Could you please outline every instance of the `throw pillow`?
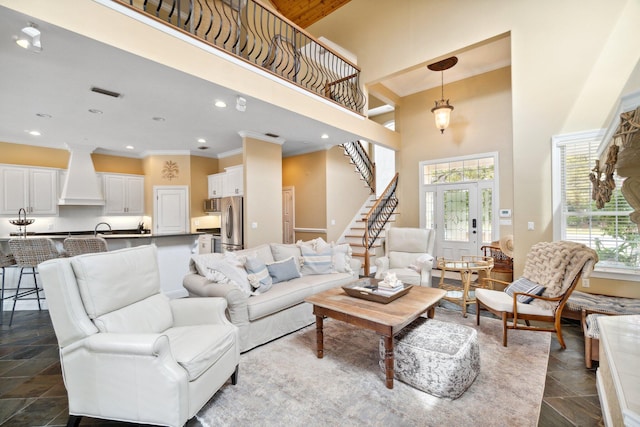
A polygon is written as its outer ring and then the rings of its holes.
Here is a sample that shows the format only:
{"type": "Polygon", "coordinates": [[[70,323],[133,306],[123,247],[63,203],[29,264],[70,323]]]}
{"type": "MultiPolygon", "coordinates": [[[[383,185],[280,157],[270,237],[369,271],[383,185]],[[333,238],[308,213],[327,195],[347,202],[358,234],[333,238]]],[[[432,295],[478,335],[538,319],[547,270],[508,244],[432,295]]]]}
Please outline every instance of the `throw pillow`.
{"type": "Polygon", "coordinates": [[[302,261],[300,249],[296,244],[286,244],[272,243],[270,244],[273,257],[275,262],[287,260],[289,258],[293,256],[295,260],[300,267],[302,261]]]}
{"type": "Polygon", "coordinates": [[[312,275],[317,274],[327,274],[333,272],[332,259],[333,252],[331,246],[327,246],[316,250],[306,245],[300,246],[303,260],[302,274],[312,275]]]}
{"type": "Polygon", "coordinates": [[[248,281],[247,274],[244,268],[238,261],[233,253],[219,254],[204,254],[192,256],[192,262],[195,264],[197,272],[211,281],[219,283],[230,283],[235,285],[243,292],[250,296],[252,289],[248,281]]]}
{"type": "Polygon", "coordinates": [[[249,282],[254,289],[256,293],[261,294],[267,291],[271,288],[273,282],[265,263],[260,259],[256,257],[247,257],[244,265],[248,275],[249,282]]]}
{"type": "Polygon", "coordinates": [[[285,260],[279,261],[274,263],[268,264],[266,266],[273,282],[273,283],[277,283],[290,280],[296,278],[300,277],[300,273],[297,267],[297,262],[293,256],[285,260]]]}
{"type": "Polygon", "coordinates": [[[336,244],[332,242],[332,255],[333,271],[340,273],[345,273],[354,274],[350,264],[352,253],[351,248],[349,244],[336,244]]]}
{"type": "MultiPolygon", "coordinates": [[[[542,295],[545,290],[545,288],[523,277],[522,277],[511,283],[508,287],[506,287],[503,291],[513,298],[514,292],[522,292],[530,294],[538,295],[542,295]]],[[[518,295],[518,302],[529,304],[534,298],[526,295],[518,295]]]]}

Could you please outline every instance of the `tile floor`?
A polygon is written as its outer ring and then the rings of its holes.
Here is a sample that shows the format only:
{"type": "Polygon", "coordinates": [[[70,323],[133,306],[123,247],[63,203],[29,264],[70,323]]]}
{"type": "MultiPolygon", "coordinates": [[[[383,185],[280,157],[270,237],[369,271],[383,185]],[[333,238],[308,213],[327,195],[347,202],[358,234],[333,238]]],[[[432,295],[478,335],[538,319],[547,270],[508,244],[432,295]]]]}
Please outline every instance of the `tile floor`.
{"type": "MultiPolygon", "coordinates": [[[[9,313],[4,313],[4,323],[0,328],[0,426],[65,426],[67,418],[67,398],[62,379],[55,337],[47,311],[21,311],[16,313],[12,327],[8,327],[9,313]]],[[[568,321],[563,327],[568,349],[562,351],[554,336],[551,346],[545,391],[538,426],[603,426],[595,383],[595,369],[588,370],[584,367],[582,334],[578,322],[568,321]]],[[[84,418],[80,425],[123,426],[128,424],[84,418]]]]}

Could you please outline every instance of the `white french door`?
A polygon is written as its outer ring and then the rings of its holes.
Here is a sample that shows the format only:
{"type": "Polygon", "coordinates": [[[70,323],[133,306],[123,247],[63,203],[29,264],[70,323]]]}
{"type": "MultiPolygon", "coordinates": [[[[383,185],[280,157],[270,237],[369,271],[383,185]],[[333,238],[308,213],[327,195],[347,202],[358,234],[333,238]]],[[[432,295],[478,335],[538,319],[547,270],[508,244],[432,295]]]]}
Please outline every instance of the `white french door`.
{"type": "Polygon", "coordinates": [[[482,210],[477,183],[465,183],[462,184],[439,185],[436,194],[436,212],[441,214],[436,214],[437,246],[439,250],[439,256],[449,259],[460,259],[464,255],[478,255],[482,244],[482,210]]]}
{"type": "Polygon", "coordinates": [[[497,211],[498,195],[495,186],[497,179],[497,153],[460,158],[435,160],[421,163],[420,209],[421,213],[420,227],[436,229],[436,244],[433,256],[459,260],[464,255],[482,255],[481,247],[495,240],[498,225],[493,213],[497,211]]]}

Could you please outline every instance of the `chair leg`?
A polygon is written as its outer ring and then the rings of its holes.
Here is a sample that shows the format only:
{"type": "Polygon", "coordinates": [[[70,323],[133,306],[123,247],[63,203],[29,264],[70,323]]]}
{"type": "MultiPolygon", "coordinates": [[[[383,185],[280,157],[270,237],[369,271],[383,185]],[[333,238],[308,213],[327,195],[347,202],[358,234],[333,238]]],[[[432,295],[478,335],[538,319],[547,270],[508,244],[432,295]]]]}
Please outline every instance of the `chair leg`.
{"type": "Polygon", "coordinates": [[[4,302],[5,296],[4,298],[5,290],[5,277],[6,271],[4,267],[2,267],[2,279],[0,291],[0,325],[4,324],[3,323],[4,311],[4,302]]]}
{"type": "Polygon", "coordinates": [[[476,324],[479,325],[480,325],[480,303],[478,299],[476,297],[476,324]]]}
{"type": "Polygon", "coordinates": [[[507,333],[508,329],[507,324],[507,313],[505,312],[502,313],[503,333],[503,346],[506,347],[507,347],[507,333]]]}
{"type": "Polygon", "coordinates": [[[40,297],[39,293],[39,289],[37,279],[37,275],[36,268],[34,267],[32,267],[32,271],[34,282],[36,297],[39,310],[40,311],[42,311],[40,297]]]}
{"type": "Polygon", "coordinates": [[[81,418],[83,417],[74,415],[69,415],[68,421],[67,423],[67,427],[78,427],[80,424],[81,418]]]}
{"type": "Polygon", "coordinates": [[[588,369],[592,368],[592,346],[591,337],[585,335],[584,343],[585,347],[585,365],[588,369]]]}
{"type": "Polygon", "coordinates": [[[239,369],[239,365],[237,365],[231,377],[231,381],[232,385],[236,385],[238,380],[239,369]]]}
{"type": "Polygon", "coordinates": [[[21,280],[23,275],[23,271],[24,269],[22,266],[20,269],[20,274],[16,290],[16,294],[14,296],[13,300],[13,305],[11,314],[10,319],[9,326],[13,325],[12,324],[13,319],[16,305],[20,291],[21,280]]]}

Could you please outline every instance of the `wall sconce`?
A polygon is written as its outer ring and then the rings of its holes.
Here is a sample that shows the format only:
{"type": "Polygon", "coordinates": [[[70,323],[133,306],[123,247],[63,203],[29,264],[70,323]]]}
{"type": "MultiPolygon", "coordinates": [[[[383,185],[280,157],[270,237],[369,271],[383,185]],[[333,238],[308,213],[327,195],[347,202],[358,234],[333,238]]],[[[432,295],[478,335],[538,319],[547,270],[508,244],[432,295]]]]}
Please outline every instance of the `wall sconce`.
{"type": "Polygon", "coordinates": [[[456,65],[458,61],[457,57],[454,56],[427,66],[432,71],[441,71],[441,100],[435,100],[435,107],[430,111],[434,114],[436,127],[441,131],[442,135],[448,126],[450,121],[450,114],[454,107],[449,104],[449,100],[444,100],[443,89],[443,71],[451,68],[456,65]]]}
{"type": "Polygon", "coordinates": [[[34,23],[30,23],[27,27],[22,28],[20,35],[16,39],[16,43],[21,47],[30,51],[38,53],[42,51],[42,47],[40,39],[41,32],[37,28],[34,23]]]}

